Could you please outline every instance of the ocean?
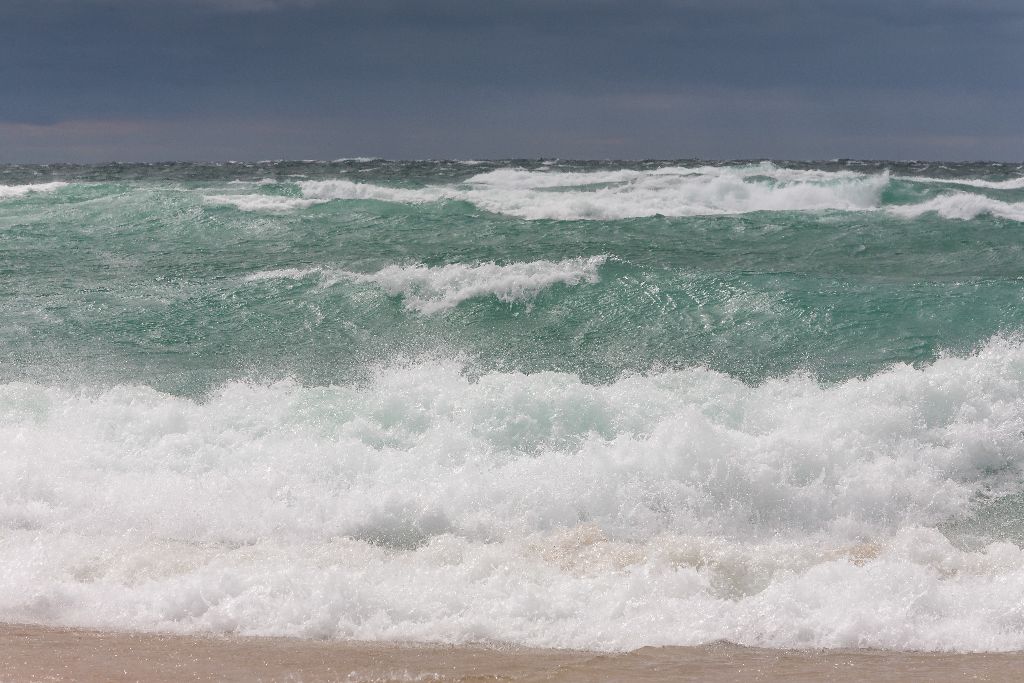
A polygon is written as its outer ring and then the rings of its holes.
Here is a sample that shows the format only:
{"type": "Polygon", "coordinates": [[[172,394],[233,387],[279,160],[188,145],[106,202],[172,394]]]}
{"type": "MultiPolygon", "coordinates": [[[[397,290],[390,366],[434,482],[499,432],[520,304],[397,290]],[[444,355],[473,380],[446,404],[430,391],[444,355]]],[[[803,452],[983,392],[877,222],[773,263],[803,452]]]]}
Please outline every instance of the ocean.
{"type": "Polygon", "coordinates": [[[981,651],[1024,650],[1024,167],[1018,164],[831,161],[815,163],[766,162],[393,161],[349,158],[330,162],[0,166],[0,621],[147,631],[281,635],[315,639],[509,644],[608,651],[725,641],[758,647],[981,651]]]}

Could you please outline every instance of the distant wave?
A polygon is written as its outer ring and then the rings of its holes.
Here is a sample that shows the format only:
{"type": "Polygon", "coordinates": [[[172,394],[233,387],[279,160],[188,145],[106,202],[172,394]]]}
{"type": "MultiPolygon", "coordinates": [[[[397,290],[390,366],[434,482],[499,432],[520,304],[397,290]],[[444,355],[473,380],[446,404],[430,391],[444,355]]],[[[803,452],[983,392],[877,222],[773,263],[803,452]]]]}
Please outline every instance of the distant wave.
{"type": "MultiPolygon", "coordinates": [[[[476,175],[457,185],[435,185],[415,188],[386,186],[340,179],[295,181],[302,196],[255,193],[202,195],[203,203],[213,206],[229,206],[244,212],[288,213],[337,200],[367,200],[413,205],[447,201],[466,201],[486,211],[532,220],[609,220],[656,216],[674,217],[749,213],[759,211],[876,211],[882,209],[906,219],[933,213],[946,219],[969,220],[985,215],[1024,223],[1024,202],[1007,201],[968,191],[947,190],[943,193],[911,204],[886,204],[881,196],[892,180],[922,184],[1009,191],[1024,189],[1024,178],[995,181],[898,176],[840,171],[785,169],[768,162],[744,167],[671,167],[641,171],[628,169],[586,172],[558,172],[503,168],[476,175]]],[[[39,193],[50,193],[70,185],[65,181],[0,186],[0,200],[17,198],[39,193]]],[[[230,181],[229,186],[267,186],[279,184],[272,178],[249,181],[230,181]]]]}
{"type": "Polygon", "coordinates": [[[338,199],[349,200],[375,200],[389,202],[415,204],[426,203],[448,198],[457,199],[459,194],[453,190],[442,187],[434,187],[418,189],[410,189],[381,186],[367,183],[358,183],[346,180],[321,180],[319,181],[302,181],[298,183],[304,197],[322,201],[338,199]]]}
{"type": "Polygon", "coordinates": [[[310,268],[288,268],[259,271],[248,275],[243,279],[248,282],[256,282],[280,279],[290,279],[297,280],[314,275],[319,275],[323,273],[324,269],[316,267],[310,268]]]}
{"type": "Polygon", "coordinates": [[[893,178],[895,179],[919,183],[959,185],[987,189],[1009,190],[1024,189],[1024,177],[1011,179],[1000,181],[989,181],[977,179],[936,178],[925,177],[901,176],[893,178]]]}
{"type": "MultiPolygon", "coordinates": [[[[467,201],[486,211],[532,220],[609,220],[656,216],[676,217],[751,213],[761,211],[874,211],[884,207],[882,195],[892,179],[915,183],[955,185],[985,189],[1013,190],[1024,188],[1024,178],[996,181],[905,177],[891,178],[888,173],[866,174],[857,172],[782,168],[768,162],[745,166],[668,167],[649,170],[626,169],[582,172],[502,168],[473,176],[458,184],[417,187],[396,187],[338,179],[298,181],[302,198],[288,198],[259,195],[217,195],[206,198],[209,203],[229,204],[245,211],[286,212],[334,200],[367,200],[414,205],[448,201],[467,201]]],[[[963,193],[931,199],[918,205],[889,207],[893,214],[910,217],[933,211],[946,218],[970,218],[984,213],[1020,221],[1020,205],[963,193]]]]}
{"type": "Polygon", "coordinates": [[[888,207],[888,211],[895,215],[907,218],[914,218],[927,213],[935,213],[944,218],[969,220],[985,214],[1014,221],[1024,221],[1024,202],[1006,202],[975,194],[959,192],[951,194],[941,195],[920,203],[888,207]]]}
{"type": "Polygon", "coordinates": [[[204,197],[204,202],[214,205],[220,205],[233,206],[243,211],[264,212],[285,212],[309,207],[316,204],[323,203],[322,200],[257,194],[240,194],[238,195],[209,195],[204,197]]]}
{"type": "Polygon", "coordinates": [[[660,215],[669,216],[714,215],[759,211],[860,210],[877,208],[889,177],[885,174],[867,175],[857,173],[783,169],[769,163],[745,167],[663,168],[651,171],[624,170],[589,172],[560,172],[501,169],[477,175],[456,186],[432,186],[421,188],[398,188],[341,180],[307,181],[299,184],[304,197],[316,199],[363,199],[414,204],[448,200],[468,201],[486,210],[527,219],[586,220],[615,219],[660,215]]]}
{"type": "Polygon", "coordinates": [[[669,217],[746,213],[758,211],[864,210],[877,207],[889,176],[780,169],[768,163],[750,167],[665,168],[652,171],[618,171],[589,173],[533,172],[503,169],[469,178],[465,198],[484,209],[528,219],[591,220],[619,219],[660,215],[669,217]]]}
{"type": "Polygon", "coordinates": [[[584,283],[595,283],[599,281],[598,268],[607,261],[607,256],[595,256],[588,258],[575,258],[556,262],[548,261],[519,262],[503,265],[492,263],[470,264],[452,264],[435,267],[420,265],[403,266],[397,265],[388,266],[374,273],[359,273],[338,269],[311,268],[299,269],[281,269],[257,272],[245,277],[249,281],[263,281],[277,279],[301,279],[315,275],[321,276],[325,287],[342,280],[376,285],[392,296],[401,296],[407,308],[427,315],[450,309],[469,299],[492,296],[505,303],[530,301],[546,288],[556,284],[572,286],[584,283]]]}
{"type": "Polygon", "coordinates": [[[278,180],[271,178],[263,178],[259,180],[233,180],[228,183],[230,185],[250,185],[265,186],[278,184],[278,180]]]}
{"type": "Polygon", "coordinates": [[[19,185],[0,185],[0,200],[23,196],[32,193],[48,193],[59,189],[68,186],[67,182],[56,181],[44,183],[19,185]]]}
{"type": "Polygon", "coordinates": [[[402,295],[407,307],[427,314],[452,308],[469,299],[481,296],[493,296],[505,303],[528,301],[545,289],[556,284],[573,285],[598,282],[598,269],[607,259],[603,256],[579,258],[556,262],[538,261],[502,265],[486,263],[476,265],[454,264],[437,267],[415,266],[389,266],[375,273],[365,275],[349,273],[345,276],[352,280],[377,284],[391,295],[402,295]]]}

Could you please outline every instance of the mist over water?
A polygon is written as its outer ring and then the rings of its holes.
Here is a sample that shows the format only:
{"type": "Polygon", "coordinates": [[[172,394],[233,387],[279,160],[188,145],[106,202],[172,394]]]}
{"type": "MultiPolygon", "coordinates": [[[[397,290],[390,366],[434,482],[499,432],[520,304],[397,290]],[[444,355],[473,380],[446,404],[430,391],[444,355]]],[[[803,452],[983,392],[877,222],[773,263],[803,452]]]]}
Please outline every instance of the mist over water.
{"type": "Polygon", "coordinates": [[[1024,239],[1024,168],[1008,164],[692,162],[397,162],[361,159],[332,162],[0,167],[0,619],[137,629],[455,642],[486,641],[611,650],[728,640],[749,645],[991,650],[1024,649],[1024,239]]]}

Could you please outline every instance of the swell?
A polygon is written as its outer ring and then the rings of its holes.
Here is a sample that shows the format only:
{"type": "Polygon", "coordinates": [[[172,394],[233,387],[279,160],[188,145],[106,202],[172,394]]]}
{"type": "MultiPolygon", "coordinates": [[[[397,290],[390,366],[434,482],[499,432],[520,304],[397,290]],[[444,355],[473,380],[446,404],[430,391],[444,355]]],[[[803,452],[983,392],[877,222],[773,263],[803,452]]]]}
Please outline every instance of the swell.
{"type": "Polygon", "coordinates": [[[500,265],[493,262],[474,264],[454,264],[432,267],[419,264],[408,266],[392,265],[374,273],[361,273],[338,269],[309,268],[305,269],[279,269],[254,273],[245,277],[247,282],[283,279],[301,279],[314,275],[322,276],[321,287],[327,288],[343,280],[356,283],[368,283],[376,285],[391,296],[401,297],[408,309],[428,314],[451,309],[466,301],[481,297],[492,297],[506,304],[530,302],[542,291],[556,284],[574,286],[583,283],[593,284],[599,282],[598,269],[608,259],[605,255],[556,262],[546,261],[523,262],[500,265]]]}
{"type": "Polygon", "coordinates": [[[501,169],[473,176],[457,187],[392,188],[344,180],[306,181],[299,183],[303,196],[318,200],[355,199],[417,204],[447,200],[465,201],[491,212],[532,220],[610,220],[650,216],[689,216],[745,213],[755,211],[834,210],[863,210],[875,207],[888,176],[784,172],[768,164],[744,170],[714,168],[664,168],[649,172],[621,171],[578,173],[541,172],[501,169]]]}
{"type": "MultiPolygon", "coordinates": [[[[84,281],[81,290],[45,293],[30,278],[45,275],[38,263],[21,281],[35,296],[1,302],[8,324],[2,330],[9,360],[1,379],[71,380],[89,383],[141,381],[171,392],[195,395],[228,380],[295,378],[305,383],[332,384],[366,376],[367,366],[432,353],[463,358],[474,374],[506,369],[573,372],[589,382],[609,382],[627,372],[646,372],[659,368],[709,367],[754,384],[801,370],[829,383],[874,373],[894,363],[929,363],[946,350],[965,353],[996,333],[1015,333],[1024,329],[1019,281],[1012,277],[1014,252],[1003,248],[1009,274],[949,276],[963,261],[942,247],[931,265],[924,247],[916,260],[916,275],[900,260],[890,263],[891,275],[782,272],[707,272],[688,266],[648,266],[605,255],[504,263],[485,261],[432,265],[420,263],[392,264],[364,271],[333,264],[253,270],[233,277],[196,277],[166,282],[129,279],[114,285],[107,279],[84,281]]],[[[870,254],[872,271],[880,271],[885,257],[870,254]]],[[[715,264],[698,250],[704,268],[715,264]]]]}
{"type": "Polygon", "coordinates": [[[891,178],[888,172],[869,174],[847,171],[794,170],[766,163],[743,167],[665,167],[643,171],[626,169],[610,171],[566,172],[502,168],[469,177],[459,184],[412,187],[385,186],[351,179],[310,180],[297,182],[303,198],[271,200],[247,194],[234,199],[218,195],[207,198],[210,202],[229,203],[248,211],[297,209],[336,200],[365,200],[414,205],[451,201],[467,202],[487,211],[530,220],[616,220],[657,216],[673,217],[731,215],[758,212],[872,211],[886,208],[896,216],[911,217],[934,211],[944,218],[969,219],[985,214],[1014,221],[1022,220],[1022,203],[963,192],[946,192],[940,186],[969,187],[984,190],[1018,191],[1024,187],[1022,178],[998,181],[912,177],[891,178]],[[886,193],[899,192],[898,185],[923,187],[928,198],[922,202],[892,204],[886,193]]]}
{"type": "Polygon", "coordinates": [[[914,218],[932,212],[944,218],[964,220],[969,220],[985,215],[1017,222],[1024,222],[1024,202],[1008,202],[986,196],[961,192],[953,192],[940,195],[916,204],[889,207],[889,211],[895,215],[906,218],[914,218]]]}
{"type": "MultiPolygon", "coordinates": [[[[644,169],[566,170],[548,166],[530,169],[496,163],[497,168],[461,178],[456,183],[411,182],[382,173],[383,183],[362,178],[358,169],[336,168],[334,177],[307,179],[305,174],[232,180],[208,188],[199,186],[201,202],[210,208],[227,207],[250,213],[281,214],[304,211],[324,204],[341,201],[379,202],[417,207],[448,202],[464,202],[485,211],[527,220],[610,221],[652,217],[686,217],[739,215],[762,212],[798,212],[809,213],[886,211],[901,218],[913,218],[932,213],[946,219],[969,220],[984,216],[1019,222],[1024,219],[1024,202],[1019,200],[1024,181],[1020,176],[994,180],[980,178],[892,175],[884,166],[877,172],[791,168],[767,162],[749,165],[658,166],[644,169]]],[[[70,184],[65,181],[0,186],[0,199],[14,199],[52,193],[70,184]]],[[[80,188],[95,186],[85,197],[95,196],[97,183],[79,184],[80,188]]],[[[115,197],[124,189],[116,184],[107,189],[115,197]]],[[[393,168],[391,162],[372,162],[382,164],[382,172],[393,168]]],[[[148,192],[147,184],[138,184],[136,189],[148,192]]],[[[255,167],[249,175],[259,176],[255,167]]]]}
{"type": "Polygon", "coordinates": [[[69,184],[61,181],[51,181],[53,182],[13,185],[0,185],[0,200],[23,197],[27,195],[50,193],[65,187],[69,184]]]}

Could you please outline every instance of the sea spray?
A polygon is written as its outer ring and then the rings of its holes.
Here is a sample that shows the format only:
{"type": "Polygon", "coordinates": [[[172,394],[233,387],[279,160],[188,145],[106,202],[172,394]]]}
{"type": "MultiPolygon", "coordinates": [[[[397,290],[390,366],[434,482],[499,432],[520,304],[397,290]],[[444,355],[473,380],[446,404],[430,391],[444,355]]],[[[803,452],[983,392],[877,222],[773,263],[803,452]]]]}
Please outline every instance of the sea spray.
{"type": "Polygon", "coordinates": [[[315,274],[323,277],[320,287],[329,287],[343,280],[359,283],[374,283],[393,296],[401,296],[409,309],[428,314],[450,309],[469,299],[492,296],[505,303],[527,302],[533,299],[542,291],[556,284],[571,286],[583,283],[595,283],[599,281],[598,269],[607,259],[604,255],[584,259],[580,258],[557,262],[542,261],[502,265],[490,263],[468,265],[456,264],[433,268],[422,265],[389,266],[375,273],[359,273],[337,269],[284,269],[258,272],[245,277],[248,282],[279,279],[302,279],[315,274]]]}
{"type": "Polygon", "coordinates": [[[1020,649],[1024,584],[1019,538],[1002,538],[1000,528],[984,529],[981,537],[942,536],[934,525],[974,515],[985,500],[1014,494],[1024,460],[1024,349],[996,339],[973,357],[942,359],[920,370],[906,367],[829,387],[795,376],[752,387],[712,372],[695,370],[627,378],[598,387],[564,375],[487,375],[471,382],[451,363],[382,368],[369,384],[328,387],[227,385],[203,401],[171,397],[140,387],[69,391],[23,384],[3,385],[4,556],[9,563],[0,605],[5,617],[110,627],[337,637],[514,641],[534,645],[611,649],[727,638],[751,645],[987,649],[1020,649]]]}

